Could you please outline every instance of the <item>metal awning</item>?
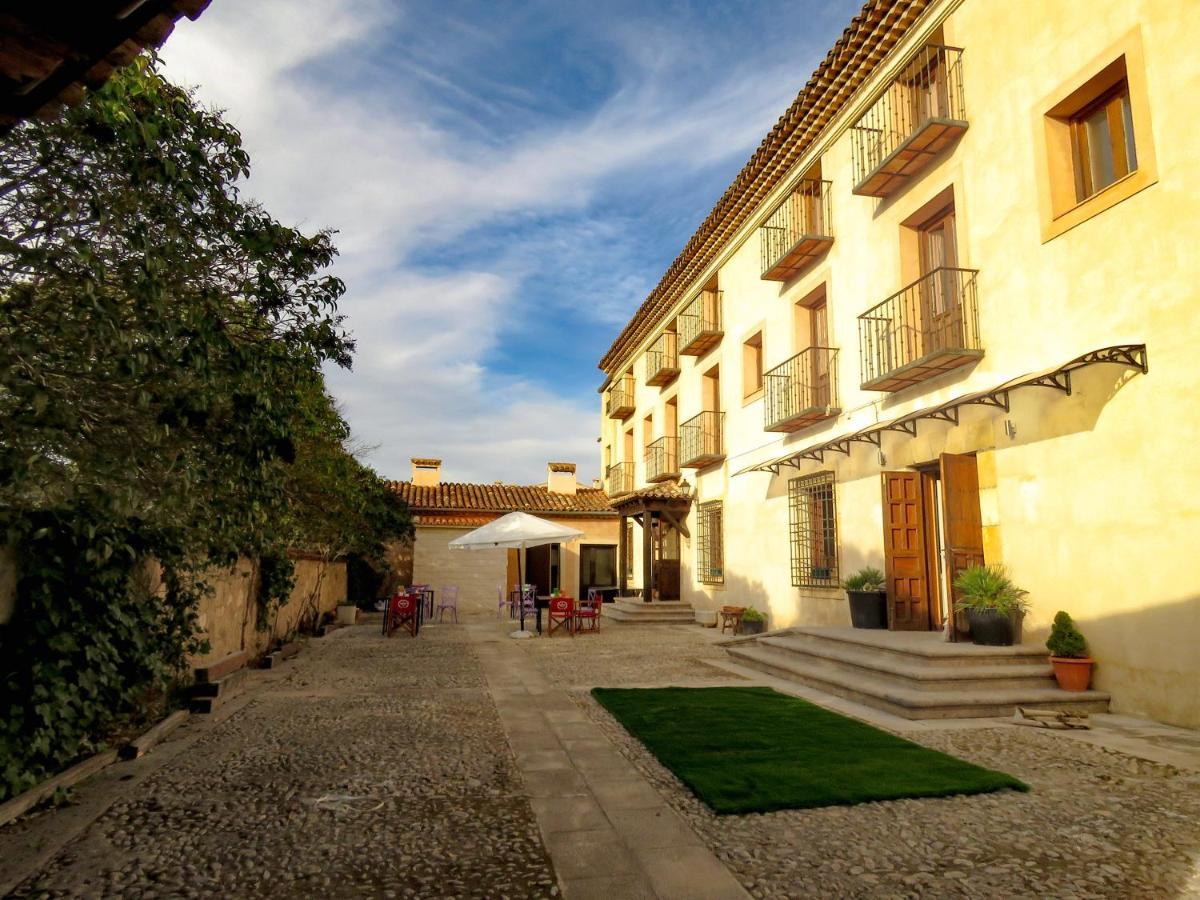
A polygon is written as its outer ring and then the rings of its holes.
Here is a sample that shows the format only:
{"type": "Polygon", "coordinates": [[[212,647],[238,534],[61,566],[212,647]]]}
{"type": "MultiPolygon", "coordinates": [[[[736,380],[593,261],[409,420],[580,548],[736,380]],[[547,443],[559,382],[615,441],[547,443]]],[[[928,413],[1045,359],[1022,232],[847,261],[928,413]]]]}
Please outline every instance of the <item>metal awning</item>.
{"type": "Polygon", "coordinates": [[[1058,366],[1011,379],[991,389],[972,392],[931,407],[924,408],[784,455],[765,462],[746,467],[734,473],[734,477],[756,471],[769,472],[775,476],[787,465],[798,468],[801,460],[824,461],[824,453],[837,452],[849,455],[852,443],[868,443],[880,448],[883,432],[896,431],[916,437],[917,423],[923,420],[944,421],[958,425],[960,408],[971,405],[990,406],[1010,411],[1010,392],[1023,388],[1040,387],[1055,389],[1071,395],[1071,372],[1088,366],[1103,363],[1124,365],[1146,373],[1148,368],[1145,344],[1122,344],[1091,351],[1058,366]]]}

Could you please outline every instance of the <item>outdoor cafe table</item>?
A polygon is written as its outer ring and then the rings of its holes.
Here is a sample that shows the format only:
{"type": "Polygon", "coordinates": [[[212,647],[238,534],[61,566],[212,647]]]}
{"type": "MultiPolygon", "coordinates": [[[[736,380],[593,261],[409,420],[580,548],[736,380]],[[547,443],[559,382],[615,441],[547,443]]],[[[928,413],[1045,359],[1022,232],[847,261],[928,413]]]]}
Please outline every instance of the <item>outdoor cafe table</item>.
{"type": "MultiPolygon", "coordinates": [[[[537,595],[534,602],[535,610],[536,631],[539,635],[543,632],[542,620],[542,611],[549,608],[550,595],[537,595]]],[[[522,594],[521,590],[514,590],[510,592],[510,600],[514,607],[519,610],[521,602],[522,594]]]]}

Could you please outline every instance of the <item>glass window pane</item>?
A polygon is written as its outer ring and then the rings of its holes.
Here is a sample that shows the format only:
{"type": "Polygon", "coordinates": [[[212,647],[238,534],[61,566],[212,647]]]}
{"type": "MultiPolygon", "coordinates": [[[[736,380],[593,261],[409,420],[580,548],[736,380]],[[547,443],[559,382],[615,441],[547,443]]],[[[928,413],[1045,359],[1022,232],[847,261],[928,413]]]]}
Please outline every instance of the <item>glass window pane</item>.
{"type": "Polygon", "coordinates": [[[1124,125],[1126,152],[1130,172],[1137,170],[1137,162],[1134,133],[1129,94],[1125,93],[1120,98],[1122,117],[1124,125]]]}
{"type": "Polygon", "coordinates": [[[1102,107],[1088,116],[1084,123],[1087,133],[1093,193],[1113,183],[1115,179],[1112,149],[1106,109],[1102,107]]]}

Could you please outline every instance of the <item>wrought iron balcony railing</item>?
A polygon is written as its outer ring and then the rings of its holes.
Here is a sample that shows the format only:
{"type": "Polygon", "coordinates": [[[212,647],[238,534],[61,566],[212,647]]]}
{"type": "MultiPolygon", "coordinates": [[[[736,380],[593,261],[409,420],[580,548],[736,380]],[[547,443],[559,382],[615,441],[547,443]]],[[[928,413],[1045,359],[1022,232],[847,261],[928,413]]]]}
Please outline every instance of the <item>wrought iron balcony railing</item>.
{"type": "Polygon", "coordinates": [[[863,390],[896,391],[978,359],[983,355],[979,334],[976,283],[977,270],[943,267],[932,271],[858,317],[863,390]]]}
{"type": "Polygon", "coordinates": [[[855,194],[884,198],[897,190],[911,177],[923,170],[967,129],[962,77],[962,48],[928,44],[916,54],[851,130],[855,194]]]}
{"type": "Polygon", "coordinates": [[[723,438],[724,412],[706,411],[688,420],[680,425],[680,468],[702,468],[724,459],[725,453],[723,438]]]}
{"type": "Polygon", "coordinates": [[[678,350],[680,354],[698,356],[706,352],[718,343],[723,335],[721,309],[724,291],[705,291],[701,292],[684,310],[678,317],[678,350]]]}
{"type": "Polygon", "coordinates": [[[606,472],[605,483],[606,493],[610,496],[616,496],[631,492],[634,488],[634,464],[630,462],[623,462],[610,465],[606,472]]]}
{"type": "Polygon", "coordinates": [[[623,420],[632,415],[635,410],[634,395],[634,381],[633,376],[628,374],[623,376],[608,389],[606,404],[606,413],[611,418],[623,420]]]}
{"type": "Polygon", "coordinates": [[[837,348],[813,347],[803,351],[765,374],[764,431],[792,432],[840,413],[837,385],[837,362],[838,352],[837,348]]]}
{"type": "Polygon", "coordinates": [[[680,370],[677,349],[677,334],[673,332],[663,332],[647,351],[646,358],[647,385],[659,386],[667,384],[679,375],[680,370]]]}
{"type": "Polygon", "coordinates": [[[647,447],[645,455],[646,481],[655,483],[676,478],[681,474],[678,459],[679,439],[675,436],[663,436],[654,441],[647,447]]]}
{"type": "Polygon", "coordinates": [[[831,203],[831,181],[803,180],[759,230],[762,279],[766,280],[785,281],[790,280],[829,248],[833,241],[831,203]]]}

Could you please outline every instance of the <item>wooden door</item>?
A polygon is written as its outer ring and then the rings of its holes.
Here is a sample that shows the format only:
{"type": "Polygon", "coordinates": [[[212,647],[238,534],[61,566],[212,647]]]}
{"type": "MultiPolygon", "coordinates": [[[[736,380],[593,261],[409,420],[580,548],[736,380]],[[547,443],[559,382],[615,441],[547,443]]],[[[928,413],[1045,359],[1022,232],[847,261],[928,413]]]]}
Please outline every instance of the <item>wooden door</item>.
{"type": "Polygon", "coordinates": [[[925,513],[919,473],[909,471],[883,472],[883,513],[885,562],[889,607],[889,627],[894,630],[928,630],[930,626],[930,596],[925,543],[925,513]]]}
{"type": "MultiPolygon", "coordinates": [[[[977,460],[973,455],[942,454],[939,461],[943,501],[943,529],[945,574],[950,593],[950,609],[957,601],[957,594],[953,587],[954,580],[961,571],[972,566],[984,564],[983,542],[979,494],[977,460]]],[[[954,618],[957,630],[964,632],[966,625],[957,614],[954,618]]]]}
{"type": "Polygon", "coordinates": [[[920,259],[922,276],[929,276],[922,281],[922,355],[931,351],[963,346],[963,321],[958,282],[955,216],[952,206],[941,212],[922,228],[920,234],[920,259]]]}
{"type": "Polygon", "coordinates": [[[680,548],[679,533],[670,524],[659,517],[654,517],[654,584],[657,594],[657,599],[661,601],[676,601],[680,599],[680,548]]]}
{"type": "Polygon", "coordinates": [[[809,309],[810,335],[810,348],[816,348],[811,353],[812,406],[826,407],[831,405],[829,356],[824,348],[829,348],[827,304],[823,299],[809,309]]]}

